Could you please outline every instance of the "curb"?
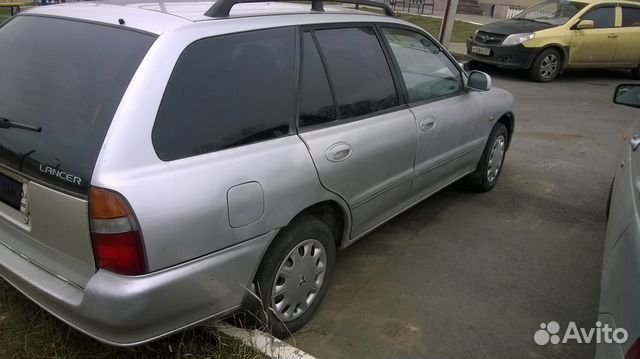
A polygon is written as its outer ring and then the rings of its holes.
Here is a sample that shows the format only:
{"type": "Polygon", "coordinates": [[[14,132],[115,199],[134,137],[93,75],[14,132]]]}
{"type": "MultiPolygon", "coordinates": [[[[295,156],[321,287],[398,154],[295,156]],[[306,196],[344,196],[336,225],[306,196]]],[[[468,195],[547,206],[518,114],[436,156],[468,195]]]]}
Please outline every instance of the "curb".
{"type": "Polygon", "coordinates": [[[316,358],[301,350],[266,333],[256,330],[247,330],[235,327],[222,322],[214,325],[216,330],[226,335],[236,339],[271,358],[276,359],[314,359],[316,358]]]}

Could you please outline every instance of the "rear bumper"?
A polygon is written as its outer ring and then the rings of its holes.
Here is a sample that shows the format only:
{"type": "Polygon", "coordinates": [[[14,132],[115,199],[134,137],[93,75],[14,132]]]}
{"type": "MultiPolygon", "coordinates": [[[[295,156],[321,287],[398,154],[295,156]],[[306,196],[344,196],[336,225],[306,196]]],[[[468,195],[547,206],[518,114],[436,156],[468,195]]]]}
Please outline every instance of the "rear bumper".
{"type": "MultiPolygon", "coordinates": [[[[640,252],[640,217],[636,216],[629,218],[626,212],[622,223],[630,223],[618,237],[609,237],[618,231],[607,230],[607,242],[612,243],[612,249],[605,252],[604,264],[602,272],[599,311],[599,319],[603,325],[607,324],[614,329],[624,329],[628,334],[628,340],[623,343],[599,343],[596,347],[596,358],[624,358],[624,353],[628,352],[634,342],[640,338],[640,309],[637,305],[640,301],[640,286],[637,279],[640,275],[640,260],[638,256],[640,252]]],[[[617,220],[610,215],[609,226],[617,220]]],[[[615,201],[611,204],[616,207],[621,204],[615,201]]],[[[617,182],[622,182],[621,177],[616,177],[617,182]]],[[[614,216],[621,213],[612,212],[614,216]]],[[[613,197],[618,197],[615,191],[613,197]]]]}
{"type": "Polygon", "coordinates": [[[99,269],[84,288],[78,288],[35,265],[8,247],[0,244],[0,275],[25,295],[58,318],[82,332],[105,343],[118,346],[131,346],[150,341],[206,320],[216,318],[230,313],[239,307],[250,286],[260,261],[276,231],[264,235],[223,250],[180,265],[146,275],[133,277],[119,275],[99,269]]]}
{"type": "MultiPolygon", "coordinates": [[[[612,343],[607,343],[601,342],[596,344],[595,359],[624,359],[624,355],[623,350],[621,345],[614,342],[612,343]]],[[[600,313],[598,316],[598,320],[604,328],[605,324],[613,331],[617,329],[614,319],[610,314],[606,313],[600,313]]]]}
{"type": "Polygon", "coordinates": [[[527,48],[522,45],[502,46],[504,45],[489,45],[477,42],[473,39],[469,39],[467,42],[467,53],[466,57],[472,60],[492,65],[495,65],[509,68],[524,69],[530,68],[538,50],[537,48],[527,48]],[[472,52],[473,45],[490,49],[490,55],[485,55],[477,54],[472,52]]]}

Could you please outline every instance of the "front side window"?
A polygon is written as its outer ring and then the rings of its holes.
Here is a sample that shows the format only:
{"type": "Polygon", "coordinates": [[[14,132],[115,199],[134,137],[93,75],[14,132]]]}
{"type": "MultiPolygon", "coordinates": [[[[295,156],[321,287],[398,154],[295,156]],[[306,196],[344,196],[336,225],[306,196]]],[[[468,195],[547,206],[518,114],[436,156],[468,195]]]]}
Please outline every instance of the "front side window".
{"type": "Polygon", "coordinates": [[[614,27],[615,23],[615,7],[611,6],[612,7],[606,6],[608,7],[602,7],[596,8],[588,12],[583,16],[582,16],[581,20],[592,20],[594,23],[594,28],[610,28],[614,27]]]}
{"type": "Polygon", "coordinates": [[[234,34],[200,40],[189,46],[179,58],[164,95],[152,134],[154,147],[159,157],[166,161],[188,157],[275,138],[287,135],[295,112],[295,76],[294,29],[290,27],[234,34]]]}
{"type": "Polygon", "coordinates": [[[640,27],[640,8],[632,7],[622,7],[622,27],[640,27]]]}
{"type": "Polygon", "coordinates": [[[426,37],[417,33],[408,30],[395,28],[384,28],[383,32],[399,65],[407,90],[409,102],[413,103],[428,100],[461,92],[464,88],[461,72],[441,50],[438,46],[426,37]]]}
{"type": "Polygon", "coordinates": [[[399,102],[389,65],[372,27],[357,27],[334,29],[318,30],[314,32],[326,62],[326,66],[333,85],[340,119],[347,119],[376,112],[397,106],[399,102]]]}

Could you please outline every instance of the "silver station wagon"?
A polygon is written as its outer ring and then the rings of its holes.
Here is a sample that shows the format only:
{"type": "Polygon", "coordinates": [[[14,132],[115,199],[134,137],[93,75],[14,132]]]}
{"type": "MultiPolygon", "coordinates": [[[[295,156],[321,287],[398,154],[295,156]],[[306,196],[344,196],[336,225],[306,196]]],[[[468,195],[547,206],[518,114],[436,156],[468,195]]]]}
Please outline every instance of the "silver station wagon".
{"type": "Polygon", "coordinates": [[[364,0],[342,1],[382,8],[385,14],[360,11],[344,5],[324,6],[323,2],[295,3],[218,0],[214,3],[169,1],[155,3],[120,0],[39,7],[19,14],[0,26],[0,275],[22,293],[72,327],[110,345],[137,345],[208,320],[258,308],[257,315],[278,336],[293,332],[309,321],[327,291],[338,248],[345,248],[381,224],[462,177],[482,192],[492,189],[498,179],[514,128],[511,94],[491,87],[491,78],[480,71],[467,74],[442,46],[423,30],[397,18],[386,4],[364,0]]]}

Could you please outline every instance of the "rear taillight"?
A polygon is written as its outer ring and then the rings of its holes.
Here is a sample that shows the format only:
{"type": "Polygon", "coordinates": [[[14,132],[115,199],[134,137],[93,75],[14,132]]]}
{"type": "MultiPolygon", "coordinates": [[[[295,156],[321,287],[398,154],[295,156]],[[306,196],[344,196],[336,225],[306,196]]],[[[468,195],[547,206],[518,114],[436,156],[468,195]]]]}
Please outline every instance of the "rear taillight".
{"type": "Polygon", "coordinates": [[[142,238],[137,221],[131,209],[124,198],[119,193],[99,188],[91,188],[89,201],[92,238],[93,244],[98,267],[121,274],[130,275],[139,275],[147,272],[147,267],[142,238]]]}
{"type": "Polygon", "coordinates": [[[640,359],[640,338],[635,341],[635,342],[627,352],[625,356],[625,359],[640,359]]]}

